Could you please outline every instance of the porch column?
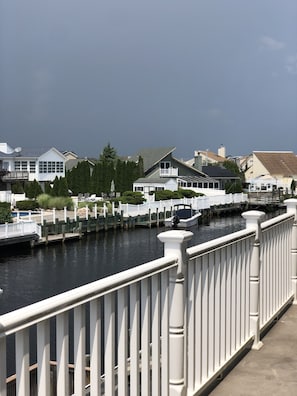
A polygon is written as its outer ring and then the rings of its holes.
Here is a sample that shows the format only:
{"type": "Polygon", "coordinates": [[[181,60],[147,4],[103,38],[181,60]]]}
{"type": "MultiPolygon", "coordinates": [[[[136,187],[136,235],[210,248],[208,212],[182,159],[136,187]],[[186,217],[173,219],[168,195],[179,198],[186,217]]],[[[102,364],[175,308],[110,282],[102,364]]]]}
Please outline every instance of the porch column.
{"type": "Polygon", "coordinates": [[[291,247],[292,263],[292,273],[291,277],[292,285],[292,290],[294,293],[294,299],[293,304],[297,304],[297,199],[288,199],[284,201],[284,202],[287,208],[287,213],[293,214],[294,216],[294,221],[292,229],[292,243],[291,247]]]}
{"type": "Polygon", "coordinates": [[[193,236],[193,232],[185,231],[172,230],[158,234],[159,240],[164,243],[164,256],[173,256],[177,258],[178,262],[177,268],[171,270],[170,275],[170,289],[169,293],[170,297],[169,332],[169,392],[170,396],[182,396],[186,394],[186,366],[185,361],[186,357],[185,328],[185,277],[187,260],[186,253],[186,244],[193,236]]]}
{"type": "Polygon", "coordinates": [[[249,281],[250,289],[250,327],[251,331],[254,336],[254,342],[252,348],[257,350],[261,348],[263,344],[260,340],[260,273],[260,246],[261,232],[260,221],[266,213],[259,211],[252,211],[254,210],[242,213],[243,218],[246,220],[246,229],[254,229],[256,233],[254,242],[253,246],[250,269],[250,277],[249,281]]]}

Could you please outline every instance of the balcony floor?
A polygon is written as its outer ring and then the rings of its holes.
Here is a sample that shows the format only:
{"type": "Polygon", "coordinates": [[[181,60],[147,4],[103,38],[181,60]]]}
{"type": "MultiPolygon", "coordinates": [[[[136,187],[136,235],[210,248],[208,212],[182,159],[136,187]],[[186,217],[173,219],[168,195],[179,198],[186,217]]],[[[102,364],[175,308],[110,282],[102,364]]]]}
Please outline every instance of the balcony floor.
{"type": "Polygon", "coordinates": [[[269,331],[262,340],[264,345],[259,351],[251,350],[219,384],[210,394],[212,396],[250,396],[256,395],[263,396],[293,396],[297,395],[297,305],[292,305],[269,331]]]}

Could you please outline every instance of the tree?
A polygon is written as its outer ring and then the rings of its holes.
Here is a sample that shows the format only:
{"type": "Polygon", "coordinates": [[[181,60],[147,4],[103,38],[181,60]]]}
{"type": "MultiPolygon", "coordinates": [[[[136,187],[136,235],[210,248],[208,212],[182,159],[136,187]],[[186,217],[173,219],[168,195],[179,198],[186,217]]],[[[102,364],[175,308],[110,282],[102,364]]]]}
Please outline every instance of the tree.
{"type": "Polygon", "coordinates": [[[237,175],[241,178],[242,182],[244,182],[245,177],[243,172],[240,169],[236,163],[236,162],[228,160],[227,160],[222,163],[223,167],[227,169],[237,175]]]}
{"type": "Polygon", "coordinates": [[[22,194],[24,193],[24,189],[22,184],[18,181],[16,183],[12,184],[12,187],[11,188],[13,193],[18,194],[22,194]]]}
{"type": "Polygon", "coordinates": [[[61,178],[56,177],[53,183],[52,194],[51,194],[52,196],[61,197],[65,197],[69,196],[68,187],[66,178],[59,177],[61,178]]]}
{"type": "Polygon", "coordinates": [[[37,181],[36,178],[35,180],[31,182],[27,182],[25,185],[25,190],[24,188],[27,197],[31,199],[36,199],[38,195],[42,194],[42,189],[40,185],[37,181]]]}
{"type": "Polygon", "coordinates": [[[73,194],[77,195],[80,193],[86,193],[91,192],[91,187],[90,183],[91,179],[91,169],[90,165],[88,161],[82,161],[77,164],[77,166],[68,171],[67,171],[66,175],[67,183],[69,188],[72,192],[73,194]]]}
{"type": "Polygon", "coordinates": [[[99,161],[104,164],[109,163],[109,164],[112,163],[114,164],[117,158],[117,153],[115,149],[108,143],[107,146],[104,147],[102,153],[100,154],[99,161]]]}

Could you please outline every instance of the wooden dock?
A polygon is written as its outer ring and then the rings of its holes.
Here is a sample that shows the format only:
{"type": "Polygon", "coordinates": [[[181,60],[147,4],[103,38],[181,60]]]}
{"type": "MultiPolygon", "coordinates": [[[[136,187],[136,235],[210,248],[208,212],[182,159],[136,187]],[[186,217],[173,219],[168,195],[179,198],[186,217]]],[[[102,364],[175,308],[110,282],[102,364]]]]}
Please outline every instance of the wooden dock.
{"type": "Polygon", "coordinates": [[[80,233],[66,233],[64,234],[48,235],[48,236],[40,238],[40,239],[35,241],[34,244],[34,246],[51,244],[54,243],[63,242],[67,242],[67,241],[80,239],[82,238],[82,234],[80,233]]]}

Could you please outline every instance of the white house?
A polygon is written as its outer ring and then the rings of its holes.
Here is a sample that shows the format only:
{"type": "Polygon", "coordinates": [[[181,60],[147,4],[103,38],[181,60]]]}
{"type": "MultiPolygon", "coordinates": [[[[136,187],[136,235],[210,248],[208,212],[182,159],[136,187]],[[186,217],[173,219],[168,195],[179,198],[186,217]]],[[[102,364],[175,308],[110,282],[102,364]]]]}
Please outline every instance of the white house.
{"type": "Polygon", "coordinates": [[[0,143],[0,162],[1,190],[10,190],[13,183],[19,182],[32,181],[37,180],[42,186],[47,182],[51,182],[57,177],[65,177],[65,163],[66,159],[64,155],[54,147],[47,149],[23,149],[19,147],[13,149],[6,143],[0,143]]]}

